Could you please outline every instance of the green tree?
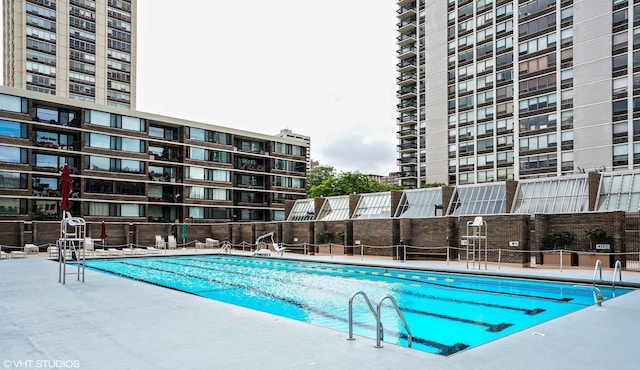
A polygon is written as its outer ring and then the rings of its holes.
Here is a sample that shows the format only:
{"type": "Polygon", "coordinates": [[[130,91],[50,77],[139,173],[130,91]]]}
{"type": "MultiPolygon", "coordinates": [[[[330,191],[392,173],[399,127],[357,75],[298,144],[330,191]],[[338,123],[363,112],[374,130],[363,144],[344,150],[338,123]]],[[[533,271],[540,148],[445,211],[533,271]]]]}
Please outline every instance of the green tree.
{"type": "Polygon", "coordinates": [[[382,192],[401,189],[397,186],[383,184],[376,180],[370,178],[365,175],[358,172],[345,172],[338,175],[331,175],[319,184],[311,187],[307,196],[308,198],[336,196],[352,194],[354,193],[359,194],[378,192],[382,192]]]}
{"type": "Polygon", "coordinates": [[[324,181],[330,177],[330,176],[335,175],[335,168],[331,166],[318,166],[307,172],[306,185],[306,190],[308,194],[310,190],[313,186],[320,185],[324,181]]]}

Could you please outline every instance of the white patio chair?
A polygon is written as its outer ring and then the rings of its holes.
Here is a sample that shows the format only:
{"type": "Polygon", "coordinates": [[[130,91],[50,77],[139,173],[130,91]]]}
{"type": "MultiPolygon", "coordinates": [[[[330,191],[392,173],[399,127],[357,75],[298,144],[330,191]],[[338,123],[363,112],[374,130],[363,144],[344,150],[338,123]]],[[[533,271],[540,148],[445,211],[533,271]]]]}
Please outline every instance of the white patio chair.
{"type": "Polygon", "coordinates": [[[163,237],[159,235],[156,235],[155,240],[155,248],[158,249],[166,249],[166,243],[163,237]]]}
{"type": "Polygon", "coordinates": [[[218,240],[211,238],[205,238],[206,244],[205,243],[206,248],[214,248],[218,247],[220,243],[218,240]]]}
{"type": "Polygon", "coordinates": [[[177,247],[177,243],[174,235],[169,235],[167,239],[168,240],[167,245],[168,245],[168,249],[176,249],[177,247]]]}
{"type": "Polygon", "coordinates": [[[85,238],[84,245],[85,254],[89,254],[93,255],[95,252],[95,248],[93,240],[90,238],[85,238]]]}

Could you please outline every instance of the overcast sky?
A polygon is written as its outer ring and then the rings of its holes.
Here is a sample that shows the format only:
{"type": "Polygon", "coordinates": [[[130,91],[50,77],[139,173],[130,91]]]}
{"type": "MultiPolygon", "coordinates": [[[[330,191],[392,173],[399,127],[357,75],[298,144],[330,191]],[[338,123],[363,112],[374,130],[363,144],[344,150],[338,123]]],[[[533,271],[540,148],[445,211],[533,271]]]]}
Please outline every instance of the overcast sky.
{"type": "Polygon", "coordinates": [[[276,134],[284,128],[311,137],[311,157],[324,165],[334,166],[338,171],[358,171],[362,173],[384,175],[396,171],[395,106],[396,2],[391,0],[246,0],[238,1],[206,0],[138,0],[138,37],[137,110],[267,134],[276,134]]]}
{"type": "Polygon", "coordinates": [[[233,1],[211,0],[138,0],[138,33],[137,110],[274,135],[285,128],[311,137],[311,157],[324,165],[334,166],[339,171],[357,171],[382,175],[396,170],[395,99],[396,2],[389,0],[334,0],[312,1],[288,0],[253,0],[233,1]]]}

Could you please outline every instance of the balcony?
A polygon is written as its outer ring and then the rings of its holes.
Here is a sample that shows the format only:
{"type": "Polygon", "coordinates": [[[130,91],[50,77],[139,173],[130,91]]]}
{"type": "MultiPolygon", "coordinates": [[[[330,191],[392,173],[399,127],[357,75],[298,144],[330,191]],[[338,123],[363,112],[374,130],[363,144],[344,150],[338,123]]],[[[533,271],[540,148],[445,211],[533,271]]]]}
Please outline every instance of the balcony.
{"type": "Polygon", "coordinates": [[[408,73],[406,74],[401,74],[401,75],[397,77],[396,81],[398,85],[402,86],[406,86],[412,84],[416,84],[417,80],[417,76],[416,73],[408,73]]]}
{"type": "Polygon", "coordinates": [[[409,112],[414,112],[417,108],[417,101],[413,99],[411,100],[404,100],[397,104],[397,108],[398,112],[404,113],[409,112]]]}
{"type": "Polygon", "coordinates": [[[402,157],[397,160],[397,165],[400,166],[410,164],[417,164],[417,156],[415,155],[410,155],[412,156],[402,157]]]}
{"type": "Polygon", "coordinates": [[[397,137],[398,139],[402,139],[415,138],[418,131],[414,128],[405,128],[398,131],[397,132],[397,137]]]}
{"type": "Polygon", "coordinates": [[[405,59],[397,63],[397,71],[400,73],[404,73],[411,72],[415,70],[417,66],[417,61],[415,57],[410,57],[412,58],[405,59]]]}
{"type": "Polygon", "coordinates": [[[406,178],[417,177],[417,171],[402,171],[397,175],[401,178],[406,178]]]}
{"type": "Polygon", "coordinates": [[[415,16],[414,16],[403,20],[397,23],[398,31],[400,33],[404,33],[410,30],[412,30],[416,28],[416,21],[415,16]]]}
{"type": "Polygon", "coordinates": [[[397,118],[397,124],[402,124],[413,123],[413,124],[417,123],[417,115],[415,114],[404,114],[397,118]]]}
{"type": "Polygon", "coordinates": [[[180,198],[180,194],[163,193],[162,196],[151,197],[147,197],[149,202],[160,203],[177,203],[180,198]]]}
{"type": "Polygon", "coordinates": [[[397,50],[397,54],[398,58],[403,59],[405,59],[411,57],[415,57],[417,52],[417,48],[412,44],[411,44],[404,46],[397,50]]]}
{"type": "Polygon", "coordinates": [[[403,46],[411,44],[415,44],[416,40],[417,40],[416,36],[417,36],[415,32],[411,31],[406,33],[401,34],[396,38],[399,45],[403,46]]]}
{"type": "Polygon", "coordinates": [[[407,142],[397,145],[397,148],[398,152],[415,151],[417,148],[417,142],[413,141],[414,142],[407,142]]]}
{"type": "Polygon", "coordinates": [[[405,19],[416,15],[416,5],[415,3],[411,3],[400,7],[396,12],[399,19],[405,19]]]}
{"type": "Polygon", "coordinates": [[[406,99],[411,97],[415,97],[417,93],[417,89],[416,86],[404,86],[398,90],[397,93],[397,97],[401,99],[406,99]]]}

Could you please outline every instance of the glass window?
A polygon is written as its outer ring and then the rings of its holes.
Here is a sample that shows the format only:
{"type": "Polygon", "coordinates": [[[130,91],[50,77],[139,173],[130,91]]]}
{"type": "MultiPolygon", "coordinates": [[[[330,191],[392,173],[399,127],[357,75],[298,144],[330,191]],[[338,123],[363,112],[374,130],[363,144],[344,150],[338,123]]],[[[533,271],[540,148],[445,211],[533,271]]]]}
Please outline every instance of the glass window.
{"type": "Polygon", "coordinates": [[[87,110],[86,113],[86,119],[87,123],[110,127],[109,126],[111,125],[111,121],[110,114],[105,112],[98,111],[92,110],[87,110]]]}
{"type": "Polygon", "coordinates": [[[4,120],[0,120],[0,136],[18,138],[27,138],[26,124],[12,121],[4,120]]]}
{"type": "Polygon", "coordinates": [[[27,189],[27,174],[22,174],[15,172],[10,172],[0,171],[0,189],[27,189]]]}
{"type": "Polygon", "coordinates": [[[201,160],[205,160],[205,149],[203,148],[189,147],[189,157],[190,159],[201,160]]]}
{"type": "Polygon", "coordinates": [[[354,212],[353,218],[387,218],[391,217],[391,193],[387,192],[381,193],[362,194],[354,212]]]}
{"type": "Polygon", "coordinates": [[[629,212],[636,212],[640,211],[640,174],[636,173],[612,173],[608,174],[603,174],[600,186],[598,201],[597,211],[608,211],[619,210],[629,212]]]}
{"type": "Polygon", "coordinates": [[[125,129],[135,131],[144,131],[144,120],[143,120],[139,118],[126,116],[122,116],[122,128],[125,129]]]}
{"type": "Polygon", "coordinates": [[[506,213],[506,202],[505,198],[506,184],[502,183],[495,183],[493,184],[473,185],[456,187],[448,213],[450,215],[471,215],[494,214],[499,214],[506,213]]]}
{"type": "Polygon", "coordinates": [[[324,202],[317,218],[317,220],[327,221],[334,220],[344,220],[349,219],[349,196],[339,196],[337,197],[327,197],[324,202]]]}
{"type": "Polygon", "coordinates": [[[27,163],[27,153],[26,149],[22,149],[18,147],[0,146],[0,162],[11,163],[23,163],[21,164],[27,163]]]}
{"type": "Polygon", "coordinates": [[[395,213],[395,217],[404,218],[419,218],[437,216],[437,211],[440,210],[440,215],[445,214],[442,210],[442,188],[430,188],[428,189],[417,189],[404,191],[397,209],[395,213]]]}
{"type": "MultiPolygon", "coordinates": [[[[579,177],[573,178],[539,179],[531,180],[521,180],[519,183],[512,213],[522,213],[526,214],[545,213],[578,213],[588,211],[588,180],[586,174],[579,177]]],[[[572,161],[572,158],[562,158],[572,161]]]]}
{"type": "Polygon", "coordinates": [[[87,134],[88,138],[86,138],[88,142],[87,143],[88,146],[96,148],[111,149],[111,138],[109,135],[93,133],[89,133],[91,134],[87,134]]]}
{"type": "Polygon", "coordinates": [[[290,221],[306,221],[314,219],[314,199],[298,199],[294,204],[290,213],[287,220],[290,221]]]}

